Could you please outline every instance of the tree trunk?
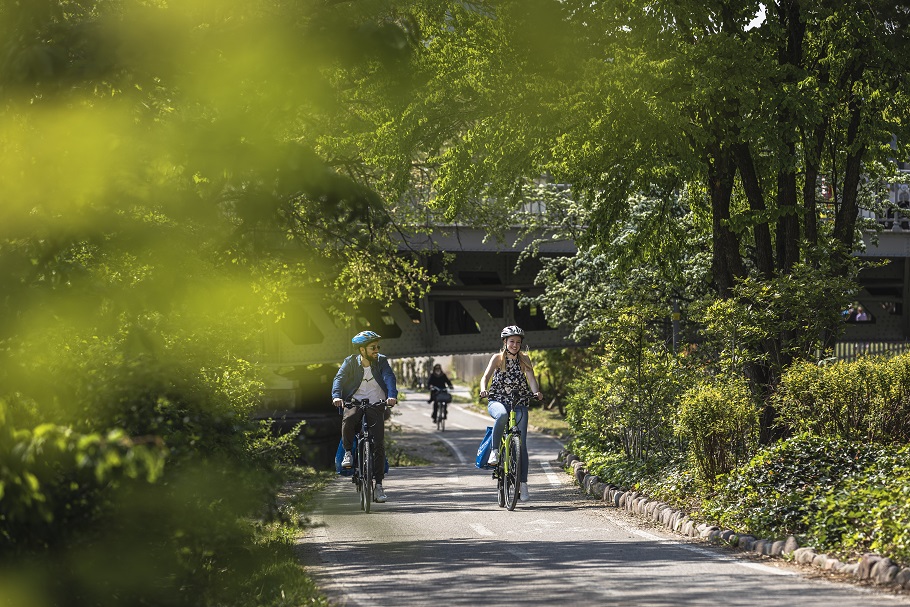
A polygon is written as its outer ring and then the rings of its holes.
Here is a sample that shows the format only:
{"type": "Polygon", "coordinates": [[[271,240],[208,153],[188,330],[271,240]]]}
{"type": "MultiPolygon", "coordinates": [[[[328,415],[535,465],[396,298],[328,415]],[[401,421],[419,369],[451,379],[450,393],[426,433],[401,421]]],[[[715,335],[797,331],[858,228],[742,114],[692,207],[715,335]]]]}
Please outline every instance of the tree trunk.
{"type": "Polygon", "coordinates": [[[814,249],[818,244],[817,203],[817,187],[820,174],[820,161],[825,139],[827,132],[828,121],[826,118],[822,123],[816,126],[812,133],[811,138],[805,138],[803,146],[805,153],[805,180],[803,186],[803,219],[806,243],[810,250],[814,249]]]}
{"type": "Polygon", "coordinates": [[[755,242],[755,253],[756,265],[760,273],[766,278],[770,279],[774,274],[773,257],[773,249],[770,229],[766,219],[762,217],[766,209],[763,190],[755,169],[754,162],[749,146],[743,142],[736,146],[735,152],[738,168],[745,193],[750,204],[750,208],[758,217],[753,228],[753,235],[755,242]]]}
{"type": "Polygon", "coordinates": [[[862,158],[865,152],[865,146],[857,143],[858,134],[861,120],[861,111],[856,100],[852,98],[850,105],[851,119],[848,128],[846,146],[848,151],[847,155],[841,199],[841,203],[835,218],[833,236],[842,248],[842,255],[838,266],[842,276],[846,275],[848,258],[853,249],[854,237],[857,222],[859,185],[862,173],[862,158]]]}
{"type": "Polygon", "coordinates": [[[734,182],[735,166],[733,155],[730,151],[717,147],[709,153],[708,172],[708,184],[711,198],[713,221],[713,256],[712,267],[715,283],[721,297],[729,297],[735,284],[736,279],[744,276],[745,272],[740,254],[740,238],[730,228],[730,204],[734,182]]]}
{"type": "MultiPolygon", "coordinates": [[[[777,237],[778,271],[782,274],[787,274],[799,260],[799,245],[800,237],[799,220],[797,212],[798,197],[797,192],[796,175],[791,169],[781,170],[778,176],[778,182],[777,203],[780,216],[778,220],[777,237]]],[[[789,147],[791,154],[795,153],[793,143],[789,147]]]]}

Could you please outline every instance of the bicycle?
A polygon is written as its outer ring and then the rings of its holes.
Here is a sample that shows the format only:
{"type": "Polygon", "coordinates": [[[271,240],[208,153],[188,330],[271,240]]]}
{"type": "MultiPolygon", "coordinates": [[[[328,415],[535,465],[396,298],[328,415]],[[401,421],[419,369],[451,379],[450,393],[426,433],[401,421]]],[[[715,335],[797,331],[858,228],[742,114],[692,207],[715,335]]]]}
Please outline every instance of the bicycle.
{"type": "Polygon", "coordinates": [[[499,461],[493,471],[493,478],[497,480],[498,503],[500,507],[507,507],[508,511],[513,511],[518,501],[520,490],[521,466],[521,431],[518,425],[516,410],[517,406],[513,406],[509,413],[508,429],[504,430],[499,447],[499,461]]]}
{"type": "Polygon", "coordinates": [[[436,405],[436,427],[437,431],[445,431],[445,421],[447,417],[447,405],[451,400],[451,396],[446,387],[441,388],[434,386],[431,389],[432,397],[435,401],[436,405]]]}
{"type": "MultiPolygon", "coordinates": [[[[352,481],[355,485],[355,489],[360,495],[360,508],[366,513],[370,513],[375,486],[373,473],[375,444],[373,435],[370,431],[370,426],[366,414],[361,417],[361,429],[355,433],[356,448],[353,453],[353,468],[352,481]]],[[[384,400],[371,403],[366,399],[361,400],[352,400],[345,403],[343,408],[359,408],[365,411],[371,408],[386,407],[388,403],[384,400]]]]}

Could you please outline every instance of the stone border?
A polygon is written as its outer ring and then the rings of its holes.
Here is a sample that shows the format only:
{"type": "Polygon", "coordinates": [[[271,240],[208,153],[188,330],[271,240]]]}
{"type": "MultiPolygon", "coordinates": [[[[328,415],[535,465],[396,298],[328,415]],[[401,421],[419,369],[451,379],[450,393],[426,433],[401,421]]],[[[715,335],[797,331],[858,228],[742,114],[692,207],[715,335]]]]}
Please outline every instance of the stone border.
{"type": "Polygon", "coordinates": [[[910,590],[910,567],[900,567],[887,557],[872,553],[864,554],[858,562],[849,564],[824,554],[818,554],[813,547],[800,547],[795,537],[790,536],[785,540],[762,539],[694,521],[685,512],[673,508],[665,503],[651,499],[635,491],[624,490],[614,485],[602,482],[597,476],[589,473],[586,464],[571,452],[563,450],[556,456],[566,472],[572,474],[585,493],[610,505],[653,520],[673,531],[688,537],[701,538],[714,543],[723,543],[741,550],[774,557],[792,557],[794,562],[830,571],[847,573],[860,580],[910,590]]]}

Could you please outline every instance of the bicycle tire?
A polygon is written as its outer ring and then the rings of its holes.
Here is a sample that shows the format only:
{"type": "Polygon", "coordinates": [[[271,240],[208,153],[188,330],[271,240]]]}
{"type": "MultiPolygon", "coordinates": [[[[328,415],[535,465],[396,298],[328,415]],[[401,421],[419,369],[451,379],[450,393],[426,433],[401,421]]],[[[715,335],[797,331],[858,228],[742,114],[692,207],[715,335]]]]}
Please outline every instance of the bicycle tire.
{"type": "Polygon", "coordinates": [[[364,440],[361,448],[362,468],[363,472],[362,477],[361,505],[362,509],[365,513],[370,513],[373,496],[373,466],[371,445],[369,440],[364,440]]]}
{"type": "Polygon", "coordinates": [[[508,471],[505,476],[506,500],[506,506],[510,511],[514,510],[518,500],[520,489],[521,447],[519,435],[513,433],[509,439],[510,443],[508,457],[508,471]]]}
{"type": "Polygon", "coordinates": [[[360,464],[359,461],[359,449],[355,449],[352,451],[353,459],[351,471],[351,480],[355,487],[355,491],[359,494],[361,490],[360,464]]]}
{"type": "Polygon", "coordinates": [[[506,503],[506,494],[505,481],[504,462],[505,460],[504,449],[500,448],[500,460],[496,467],[497,491],[498,503],[499,507],[505,507],[506,503]]]}

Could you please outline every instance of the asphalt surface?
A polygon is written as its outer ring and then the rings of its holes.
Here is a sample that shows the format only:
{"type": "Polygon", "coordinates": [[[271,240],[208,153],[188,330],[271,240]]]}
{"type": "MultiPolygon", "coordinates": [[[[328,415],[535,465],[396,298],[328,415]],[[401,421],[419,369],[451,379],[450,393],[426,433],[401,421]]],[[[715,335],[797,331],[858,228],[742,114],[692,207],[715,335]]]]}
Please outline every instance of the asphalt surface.
{"type": "Polygon", "coordinates": [[[531,499],[510,512],[498,506],[495,485],[490,472],[474,468],[476,448],[490,419],[454,404],[444,433],[435,431],[424,396],[419,393],[401,402],[394,420],[413,431],[425,431],[451,450],[451,464],[392,468],[383,484],[390,501],[374,505],[371,514],[362,513],[354,487],[348,477],[338,477],[320,496],[311,527],[300,541],[301,560],[334,604],[348,606],[501,605],[543,606],[558,605],[688,606],[732,605],[755,606],[801,605],[809,607],[910,605],[910,597],[831,581],[786,562],[712,547],[677,535],[582,495],[554,460],[561,445],[551,437],[533,433],[528,437],[530,460],[529,482],[531,499]]]}

